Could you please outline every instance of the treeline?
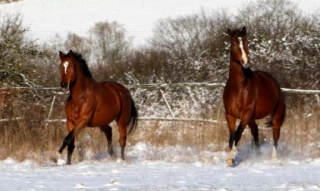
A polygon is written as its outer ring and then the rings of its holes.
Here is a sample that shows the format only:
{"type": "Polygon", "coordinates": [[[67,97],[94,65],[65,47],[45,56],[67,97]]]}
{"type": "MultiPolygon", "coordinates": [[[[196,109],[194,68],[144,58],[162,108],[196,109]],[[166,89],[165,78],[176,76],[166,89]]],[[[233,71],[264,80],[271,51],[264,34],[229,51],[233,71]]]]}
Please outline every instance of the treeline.
{"type": "Polygon", "coordinates": [[[80,36],[71,32],[65,40],[58,37],[46,44],[38,45],[36,41],[25,37],[27,30],[23,25],[21,15],[3,17],[0,27],[0,81],[3,86],[58,86],[59,82],[57,51],[62,50],[67,51],[71,49],[82,54],[89,64],[96,80],[113,80],[128,84],[187,82],[225,82],[228,71],[229,58],[227,28],[235,28],[245,25],[249,31],[250,59],[250,66],[256,70],[264,70],[272,73],[279,81],[282,87],[293,88],[318,89],[320,85],[320,66],[319,62],[320,40],[320,23],[316,16],[303,14],[294,3],[287,0],[257,0],[239,9],[237,13],[232,14],[225,11],[207,11],[203,10],[196,14],[183,16],[175,18],[166,18],[161,20],[154,26],[153,34],[145,47],[134,47],[124,27],[120,23],[107,21],[96,23],[88,32],[89,36],[80,36]]]}

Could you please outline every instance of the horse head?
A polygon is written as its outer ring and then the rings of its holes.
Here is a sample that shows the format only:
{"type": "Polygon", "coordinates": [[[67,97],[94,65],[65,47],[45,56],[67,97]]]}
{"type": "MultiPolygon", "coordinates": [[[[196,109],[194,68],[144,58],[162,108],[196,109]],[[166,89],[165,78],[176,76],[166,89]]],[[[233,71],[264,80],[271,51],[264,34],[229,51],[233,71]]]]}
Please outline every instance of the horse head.
{"type": "Polygon", "coordinates": [[[64,52],[59,51],[60,63],[60,68],[61,82],[61,87],[66,88],[68,88],[70,84],[74,83],[76,78],[75,61],[74,54],[72,50],[71,50],[66,54],[62,53],[64,52]]]}
{"type": "Polygon", "coordinates": [[[246,29],[244,26],[241,30],[237,29],[233,31],[232,32],[229,28],[228,30],[228,34],[230,38],[231,42],[230,51],[231,55],[231,59],[240,64],[245,68],[248,68],[248,56],[249,52],[248,47],[248,41],[246,37],[246,29]]]}

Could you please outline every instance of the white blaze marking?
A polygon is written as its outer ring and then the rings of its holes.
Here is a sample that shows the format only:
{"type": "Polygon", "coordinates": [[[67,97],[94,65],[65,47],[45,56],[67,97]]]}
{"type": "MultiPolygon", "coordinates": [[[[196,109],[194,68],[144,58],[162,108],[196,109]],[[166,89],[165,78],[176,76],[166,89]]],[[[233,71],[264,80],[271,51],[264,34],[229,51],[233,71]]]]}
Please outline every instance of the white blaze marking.
{"type": "Polygon", "coordinates": [[[63,63],[65,74],[67,74],[67,70],[69,63],[67,61],[63,63]]]}
{"type": "Polygon", "coordinates": [[[246,65],[248,60],[247,57],[246,52],[244,51],[242,38],[240,37],[238,37],[239,42],[239,46],[241,50],[242,54],[242,56],[243,64],[246,65]]]}

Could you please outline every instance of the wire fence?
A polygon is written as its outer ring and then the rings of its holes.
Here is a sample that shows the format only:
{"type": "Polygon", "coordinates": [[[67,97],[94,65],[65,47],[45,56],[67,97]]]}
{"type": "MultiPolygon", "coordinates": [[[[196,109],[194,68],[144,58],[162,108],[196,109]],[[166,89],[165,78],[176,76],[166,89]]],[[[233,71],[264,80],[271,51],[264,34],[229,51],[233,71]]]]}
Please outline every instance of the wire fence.
{"type": "MultiPolygon", "coordinates": [[[[161,83],[157,84],[146,84],[126,85],[130,90],[141,88],[146,89],[146,91],[152,91],[149,89],[152,89],[159,92],[162,100],[167,110],[171,117],[155,116],[143,116],[139,117],[139,120],[146,121],[168,121],[191,122],[214,123],[225,123],[225,121],[219,121],[214,119],[210,119],[187,117],[176,117],[168,101],[164,92],[166,88],[177,88],[175,87],[184,88],[209,88],[218,89],[221,93],[225,85],[224,83],[161,83]]],[[[55,106],[57,101],[56,96],[66,96],[69,92],[59,87],[2,87],[0,90],[0,99],[1,95],[10,96],[10,91],[24,91],[28,90],[39,91],[39,90],[50,91],[52,95],[51,102],[47,117],[45,121],[45,126],[47,127],[49,123],[57,123],[66,122],[66,119],[56,119],[52,118],[52,111],[55,106]]],[[[314,95],[318,106],[320,106],[320,97],[319,99],[320,90],[295,89],[285,88],[281,88],[283,92],[291,94],[314,95]]],[[[20,121],[24,118],[20,116],[15,116],[13,117],[0,119],[0,122],[20,121]]],[[[190,93],[190,99],[193,99],[190,93]]]]}

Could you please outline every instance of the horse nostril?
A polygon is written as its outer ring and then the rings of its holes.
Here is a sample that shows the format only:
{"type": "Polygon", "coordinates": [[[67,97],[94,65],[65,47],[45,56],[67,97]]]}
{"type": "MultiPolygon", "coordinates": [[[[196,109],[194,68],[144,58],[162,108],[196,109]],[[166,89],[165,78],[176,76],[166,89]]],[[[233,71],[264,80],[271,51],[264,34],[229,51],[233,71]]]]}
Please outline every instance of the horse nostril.
{"type": "Polygon", "coordinates": [[[243,68],[248,69],[249,67],[249,65],[247,64],[242,64],[243,68]]]}
{"type": "Polygon", "coordinates": [[[67,83],[63,82],[61,82],[61,87],[63,88],[67,88],[67,83]]]}

